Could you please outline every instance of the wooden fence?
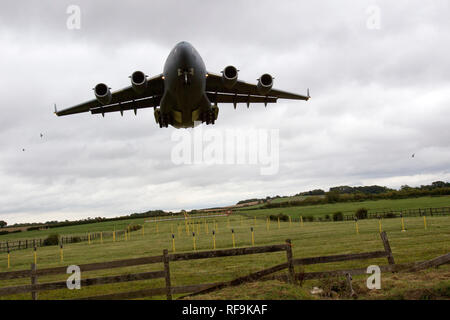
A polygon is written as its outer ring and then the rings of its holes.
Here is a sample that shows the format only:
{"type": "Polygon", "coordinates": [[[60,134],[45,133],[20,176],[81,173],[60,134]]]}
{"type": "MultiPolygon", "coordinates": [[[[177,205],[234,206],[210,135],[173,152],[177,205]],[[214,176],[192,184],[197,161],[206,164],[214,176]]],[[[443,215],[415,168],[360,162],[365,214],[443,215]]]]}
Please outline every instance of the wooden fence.
{"type": "MultiPolygon", "coordinates": [[[[418,208],[414,209],[392,210],[386,210],[373,212],[369,212],[367,217],[368,219],[385,218],[397,218],[402,216],[405,217],[431,216],[441,216],[450,215],[450,207],[438,207],[436,208],[418,208]]],[[[354,214],[347,214],[343,216],[345,220],[354,220],[354,214]]]]}
{"type": "MultiPolygon", "coordinates": [[[[175,287],[171,286],[169,261],[177,261],[223,257],[283,251],[291,252],[291,246],[287,244],[253,247],[208,251],[168,254],[167,250],[163,250],[163,255],[157,256],[89,264],[79,265],[81,272],[144,265],[159,263],[164,263],[164,269],[160,271],[95,278],[90,278],[81,280],[81,287],[123,282],[161,278],[165,278],[167,285],[163,288],[155,288],[137,291],[104,295],[85,298],[83,299],[129,299],[159,295],[166,295],[167,299],[172,300],[172,294],[188,293],[204,289],[216,285],[215,283],[183,286],[175,287]]],[[[37,300],[37,292],[42,291],[55,290],[67,288],[66,281],[37,284],[38,276],[45,276],[59,274],[66,274],[67,267],[59,267],[43,269],[37,269],[33,263],[30,270],[25,270],[6,272],[0,273],[0,280],[23,278],[27,277],[31,279],[31,284],[11,287],[0,288],[0,296],[16,294],[31,293],[32,300],[37,300]]]]}
{"type": "MultiPolygon", "coordinates": [[[[167,299],[171,300],[173,294],[187,294],[187,296],[202,294],[214,291],[224,287],[238,285],[242,283],[262,279],[280,279],[294,283],[305,280],[337,275],[362,274],[366,273],[366,269],[337,270],[320,272],[300,273],[295,273],[294,267],[298,266],[355,260],[363,260],[379,258],[386,258],[389,264],[380,267],[382,272],[398,271],[410,267],[423,268],[431,265],[436,266],[450,262],[450,254],[425,262],[402,265],[396,265],[386,233],[382,231],[380,235],[385,250],[371,252],[302,258],[294,258],[292,252],[292,245],[289,239],[283,244],[265,246],[182,253],[169,254],[166,249],[161,256],[156,256],[79,265],[80,272],[118,268],[159,263],[163,264],[162,270],[149,272],[93,278],[81,279],[81,287],[160,278],[165,278],[165,286],[160,288],[152,288],[136,291],[94,296],[82,299],[118,300],[123,299],[132,299],[145,297],[165,295],[167,299]],[[286,251],[286,262],[226,282],[197,284],[181,286],[171,286],[170,263],[181,261],[257,254],[286,251]],[[286,274],[274,274],[285,269],[289,270],[286,274]]],[[[0,296],[17,294],[30,293],[33,300],[38,300],[38,292],[43,291],[63,289],[67,288],[66,281],[43,283],[38,283],[38,277],[43,276],[61,274],[66,274],[67,267],[58,267],[43,269],[38,269],[33,263],[30,270],[24,270],[0,273],[0,280],[23,278],[30,278],[32,284],[0,288],[0,296]]]]}
{"type": "MultiPolygon", "coordinates": [[[[24,249],[41,247],[45,245],[44,238],[38,238],[36,239],[21,239],[17,240],[5,241],[0,242],[0,252],[9,252],[24,249]]],[[[113,237],[113,231],[106,231],[104,232],[95,232],[87,234],[79,235],[71,235],[61,236],[60,241],[63,245],[71,243],[86,242],[90,239],[91,241],[100,239],[101,237],[104,239],[113,237]]],[[[116,237],[124,237],[125,230],[119,230],[114,232],[116,237]]]]}

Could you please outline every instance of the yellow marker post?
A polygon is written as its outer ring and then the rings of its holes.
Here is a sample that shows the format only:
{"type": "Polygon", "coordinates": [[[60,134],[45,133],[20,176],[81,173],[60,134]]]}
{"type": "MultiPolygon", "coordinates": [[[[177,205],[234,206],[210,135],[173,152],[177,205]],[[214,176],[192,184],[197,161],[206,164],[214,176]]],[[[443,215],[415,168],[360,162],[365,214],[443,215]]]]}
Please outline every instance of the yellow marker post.
{"type": "Polygon", "coordinates": [[[193,232],[193,248],[195,252],[196,250],[196,243],[195,232],[193,232]]]}
{"type": "Polygon", "coordinates": [[[88,244],[90,245],[91,244],[91,240],[90,233],[88,233],[88,244]]]}
{"type": "Polygon", "coordinates": [[[146,235],[145,234],[145,226],[143,223],[142,228],[142,236],[146,235]]]}
{"type": "Polygon", "coordinates": [[[270,227],[270,221],[268,217],[266,220],[266,231],[269,231],[270,227]]]}
{"type": "Polygon", "coordinates": [[[234,231],[232,228],[231,232],[232,230],[232,240],[233,248],[235,248],[235,238],[234,231]]]}
{"type": "Polygon", "coordinates": [[[382,226],[381,217],[379,217],[379,232],[382,233],[382,226]]]}
{"type": "Polygon", "coordinates": [[[358,221],[355,217],[355,222],[356,234],[360,235],[359,234],[358,221]]]}
{"type": "Polygon", "coordinates": [[[252,246],[254,246],[254,230],[252,226],[251,228],[251,234],[252,246]]]}
{"type": "Polygon", "coordinates": [[[424,222],[424,229],[427,230],[427,224],[426,217],[424,214],[423,218],[424,222]]]}
{"type": "Polygon", "coordinates": [[[212,233],[213,239],[213,250],[217,249],[216,248],[216,241],[215,236],[215,232],[213,229],[212,233]]]}
{"type": "Polygon", "coordinates": [[[101,244],[103,244],[103,232],[101,232],[100,235],[101,244]]]}
{"type": "Polygon", "coordinates": [[[403,214],[400,214],[401,220],[402,230],[400,231],[405,232],[406,231],[405,228],[404,223],[404,219],[402,215],[403,214]]]}
{"type": "Polygon", "coordinates": [[[7,256],[7,267],[9,270],[10,266],[10,253],[8,249],[7,256]]]}
{"type": "Polygon", "coordinates": [[[301,215],[300,217],[300,222],[302,228],[303,226],[303,219],[301,215]]]}
{"type": "Polygon", "coordinates": [[[291,226],[291,222],[292,224],[291,217],[291,216],[289,216],[289,229],[291,226]]]}
{"type": "Polygon", "coordinates": [[[63,262],[63,246],[61,242],[60,247],[60,262],[63,262]]]}
{"type": "Polygon", "coordinates": [[[280,218],[278,216],[278,229],[280,229],[280,218]]]}
{"type": "Polygon", "coordinates": [[[208,231],[208,223],[206,223],[205,226],[205,232],[207,235],[208,231]]]}
{"type": "Polygon", "coordinates": [[[34,264],[37,265],[37,249],[35,245],[34,250],[34,264]]]}
{"type": "Polygon", "coordinates": [[[174,234],[172,234],[172,251],[175,252],[176,251],[175,248],[175,241],[174,234]]]}

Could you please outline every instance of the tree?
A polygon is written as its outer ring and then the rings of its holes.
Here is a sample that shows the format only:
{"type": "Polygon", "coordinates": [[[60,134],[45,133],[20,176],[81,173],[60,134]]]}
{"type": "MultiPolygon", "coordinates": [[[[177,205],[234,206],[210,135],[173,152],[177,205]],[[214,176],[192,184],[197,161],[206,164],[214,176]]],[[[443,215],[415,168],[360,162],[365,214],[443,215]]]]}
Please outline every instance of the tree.
{"type": "Polygon", "coordinates": [[[328,203],[338,202],[340,198],[339,192],[335,190],[336,191],[331,191],[326,193],[326,199],[328,203]]]}
{"type": "Polygon", "coordinates": [[[3,221],[0,221],[0,228],[2,228],[6,226],[7,226],[7,222],[3,221]]]}

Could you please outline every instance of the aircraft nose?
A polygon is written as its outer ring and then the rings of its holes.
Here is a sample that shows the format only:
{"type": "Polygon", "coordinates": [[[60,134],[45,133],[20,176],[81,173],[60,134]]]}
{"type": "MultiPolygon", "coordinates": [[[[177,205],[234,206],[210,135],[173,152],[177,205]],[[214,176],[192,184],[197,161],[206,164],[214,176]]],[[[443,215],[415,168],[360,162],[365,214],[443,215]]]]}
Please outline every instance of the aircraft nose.
{"type": "Polygon", "coordinates": [[[189,63],[190,62],[192,53],[190,51],[188,47],[184,46],[182,46],[179,51],[179,60],[181,64],[186,68],[189,63]]]}

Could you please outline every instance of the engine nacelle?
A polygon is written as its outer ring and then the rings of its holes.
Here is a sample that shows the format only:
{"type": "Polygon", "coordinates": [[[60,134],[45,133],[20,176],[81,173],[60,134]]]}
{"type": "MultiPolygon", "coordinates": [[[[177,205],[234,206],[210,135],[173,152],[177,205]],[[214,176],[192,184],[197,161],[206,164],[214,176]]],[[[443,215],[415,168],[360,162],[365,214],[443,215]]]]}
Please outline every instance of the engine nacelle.
{"type": "Polygon", "coordinates": [[[235,67],[230,65],[231,66],[227,66],[222,72],[222,80],[225,87],[225,88],[230,89],[236,84],[238,77],[238,71],[235,67]]]}
{"type": "Polygon", "coordinates": [[[136,93],[143,93],[146,88],[147,88],[148,82],[146,75],[141,71],[135,71],[131,76],[131,81],[132,87],[136,93]]]}
{"type": "Polygon", "coordinates": [[[112,95],[110,89],[107,85],[103,83],[100,83],[95,86],[94,91],[96,99],[103,105],[109,105],[112,99],[112,95]]]}
{"type": "Polygon", "coordinates": [[[269,74],[265,73],[267,74],[263,74],[258,80],[257,87],[258,92],[262,95],[266,95],[271,89],[273,85],[273,77],[269,74]]]}

